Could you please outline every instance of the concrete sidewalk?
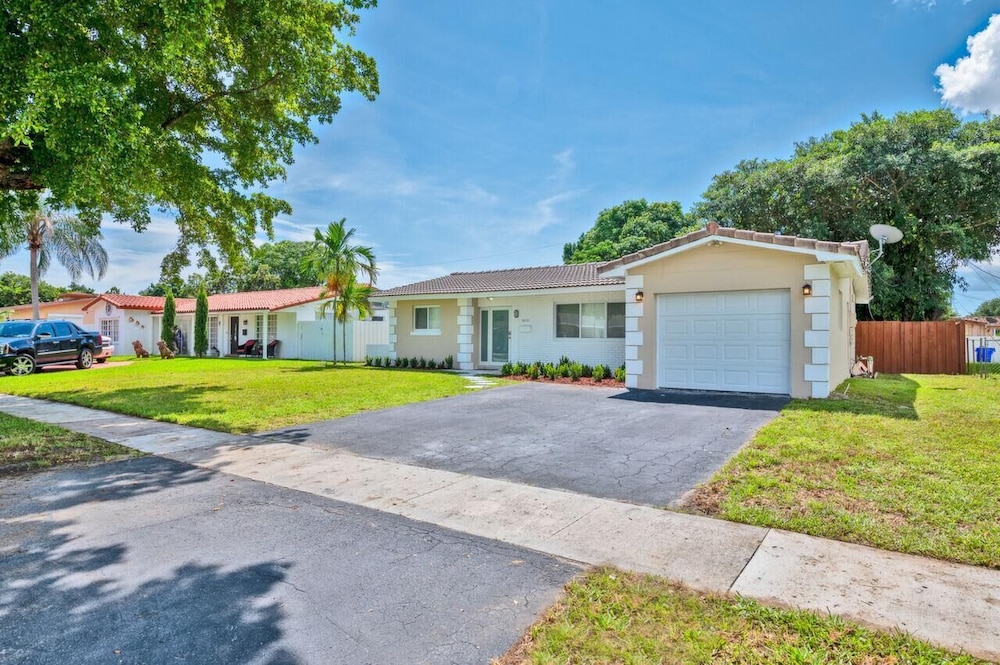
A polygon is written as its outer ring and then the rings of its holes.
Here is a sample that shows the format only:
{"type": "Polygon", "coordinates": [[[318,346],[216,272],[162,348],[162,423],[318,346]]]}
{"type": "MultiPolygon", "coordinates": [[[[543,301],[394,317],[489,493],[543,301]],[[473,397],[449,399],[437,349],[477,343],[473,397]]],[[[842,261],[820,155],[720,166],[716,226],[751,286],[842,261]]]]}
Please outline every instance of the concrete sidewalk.
{"type": "Polygon", "coordinates": [[[383,511],[593,565],[608,564],[630,570],[661,575],[700,590],[738,594],[767,602],[847,616],[882,629],[899,629],[943,646],[993,660],[1000,659],[1000,571],[961,565],[764,528],[760,528],[588,496],[356,456],[345,452],[224,434],[36,400],[0,395],[0,411],[65,427],[193,465],[383,511]]]}

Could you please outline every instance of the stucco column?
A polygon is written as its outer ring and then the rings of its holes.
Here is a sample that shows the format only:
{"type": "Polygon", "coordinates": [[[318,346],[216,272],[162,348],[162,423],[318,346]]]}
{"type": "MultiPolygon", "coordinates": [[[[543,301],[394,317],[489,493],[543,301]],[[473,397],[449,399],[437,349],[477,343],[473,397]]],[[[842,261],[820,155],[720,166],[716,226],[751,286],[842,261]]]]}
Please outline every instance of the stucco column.
{"type": "Polygon", "coordinates": [[[804,314],[809,315],[810,327],[804,333],[804,346],[810,350],[811,358],[810,362],[804,365],[804,381],[811,383],[811,398],[827,398],[830,392],[830,335],[831,291],[832,287],[831,270],[829,264],[814,264],[804,266],[804,279],[812,285],[812,295],[803,297],[804,314]]]}
{"type": "Polygon", "coordinates": [[[473,323],[474,309],[472,298],[460,298],[456,301],[458,306],[457,325],[457,344],[458,352],[455,358],[454,367],[461,370],[470,370],[474,369],[473,355],[474,351],[474,327],[473,323]]]}
{"type": "Polygon", "coordinates": [[[626,372],[625,387],[630,388],[637,388],[643,371],[643,362],[639,357],[639,352],[643,344],[643,333],[640,327],[640,321],[644,312],[644,302],[636,302],[636,293],[643,289],[644,275],[626,275],[625,280],[625,364],[626,372]]]}
{"type": "Polygon", "coordinates": [[[397,323],[395,302],[390,302],[388,309],[388,317],[389,335],[388,337],[389,357],[395,360],[397,357],[396,345],[397,337],[397,323]]]}

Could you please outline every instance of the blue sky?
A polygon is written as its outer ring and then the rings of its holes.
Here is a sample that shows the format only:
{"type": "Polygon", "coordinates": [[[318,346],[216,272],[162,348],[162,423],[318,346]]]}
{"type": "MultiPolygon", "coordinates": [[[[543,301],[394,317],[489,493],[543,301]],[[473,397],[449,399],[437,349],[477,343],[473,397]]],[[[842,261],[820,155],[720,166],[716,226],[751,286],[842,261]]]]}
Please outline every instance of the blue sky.
{"type": "MultiPolygon", "coordinates": [[[[269,190],[292,203],[294,214],[275,223],[276,239],[307,239],[314,229],[345,216],[365,243],[373,245],[383,271],[378,285],[387,287],[458,271],[560,263],[562,246],[590,227],[600,210],[627,199],[678,200],[687,208],[700,197],[714,175],[749,157],[787,157],[795,142],[846,126],[863,114],[940,107],[943,95],[958,109],[971,112],[1000,108],[1000,73],[988,47],[996,41],[1000,54],[1000,22],[988,24],[995,6],[981,0],[865,0],[818,3],[789,0],[606,3],[569,1],[462,2],[458,1],[384,2],[364,15],[353,43],[378,61],[382,93],[374,103],[350,96],[333,124],[318,127],[319,144],[299,148],[287,179],[269,190]],[[969,52],[968,37],[980,34],[979,55],[969,52]]],[[[104,236],[113,261],[107,278],[90,286],[135,292],[158,278],[159,261],[177,237],[172,220],[160,219],[142,236],[107,224],[104,236]]],[[[970,268],[962,272],[974,289],[955,298],[959,313],[968,313],[983,299],[1000,296],[1000,281],[970,268]]],[[[24,253],[0,262],[0,270],[28,271],[24,253]]],[[[45,279],[54,283],[69,283],[60,267],[54,266],[45,279]]],[[[981,269],[1000,275],[1000,266],[987,264],[981,269]]]]}

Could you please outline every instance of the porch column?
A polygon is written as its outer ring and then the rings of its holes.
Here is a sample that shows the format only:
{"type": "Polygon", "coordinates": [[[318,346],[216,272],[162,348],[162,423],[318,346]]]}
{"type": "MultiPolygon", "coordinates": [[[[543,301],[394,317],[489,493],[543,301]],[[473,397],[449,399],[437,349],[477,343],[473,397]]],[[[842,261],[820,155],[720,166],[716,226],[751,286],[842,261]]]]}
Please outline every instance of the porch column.
{"type": "Polygon", "coordinates": [[[390,301],[388,308],[388,339],[389,357],[394,360],[397,358],[396,344],[397,338],[397,328],[396,307],[394,301],[390,301]]]}
{"type": "Polygon", "coordinates": [[[811,295],[804,297],[804,313],[809,315],[810,326],[804,333],[804,345],[811,353],[810,362],[804,365],[804,380],[811,384],[811,398],[827,398],[830,393],[830,335],[831,291],[832,283],[830,266],[826,264],[814,264],[804,266],[804,279],[812,285],[811,295]]]}
{"type": "Polygon", "coordinates": [[[642,275],[630,275],[625,277],[625,311],[625,359],[626,375],[625,384],[626,388],[638,388],[640,378],[644,371],[643,360],[638,356],[644,341],[640,323],[644,313],[644,303],[635,301],[637,292],[642,291],[644,279],[642,275]]]}
{"type": "Polygon", "coordinates": [[[470,370],[474,369],[473,355],[474,351],[473,337],[474,333],[473,317],[474,313],[474,306],[471,298],[461,298],[457,300],[458,308],[457,324],[458,331],[457,336],[458,352],[455,359],[454,367],[461,370],[470,370]]]}

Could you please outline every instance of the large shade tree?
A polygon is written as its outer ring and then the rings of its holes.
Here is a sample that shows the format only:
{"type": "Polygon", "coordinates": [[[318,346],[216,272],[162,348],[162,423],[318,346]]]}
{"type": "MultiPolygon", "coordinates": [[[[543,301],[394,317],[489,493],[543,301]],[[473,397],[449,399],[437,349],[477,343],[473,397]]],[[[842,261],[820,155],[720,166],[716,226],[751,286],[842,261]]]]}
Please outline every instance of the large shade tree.
{"type": "Polygon", "coordinates": [[[32,305],[33,318],[40,318],[40,297],[39,288],[41,277],[46,273],[54,258],[65,268],[74,282],[85,273],[96,279],[101,279],[105,275],[109,261],[107,253],[101,244],[102,235],[97,227],[74,216],[58,212],[47,206],[32,210],[20,209],[3,230],[3,238],[0,242],[0,259],[26,245],[29,255],[30,296],[32,305]]]}
{"type": "Polygon", "coordinates": [[[958,281],[957,268],[966,261],[987,259],[1000,242],[1000,118],[964,122],[949,110],[906,112],[889,118],[878,115],[867,116],[847,129],[801,143],[787,160],[748,160],[715,177],[695,210],[698,216],[735,227],[835,241],[869,240],[869,226],[878,223],[895,225],[905,233],[902,242],[887,247],[883,257],[872,266],[873,293],[872,312],[877,318],[901,320],[929,320],[949,312],[951,292],[958,281]]]}
{"type": "MultiPolygon", "coordinates": [[[[360,275],[367,278],[369,285],[374,285],[378,274],[378,269],[372,247],[354,244],[353,240],[356,232],[354,228],[346,229],[346,218],[336,222],[330,223],[325,231],[315,230],[311,252],[303,262],[303,268],[325,285],[320,295],[324,298],[332,298],[332,305],[335,319],[339,306],[339,301],[343,295],[347,286],[360,275]]],[[[333,363],[337,363],[336,332],[336,323],[333,325],[333,363]]]]}
{"type": "Polygon", "coordinates": [[[671,239],[695,229],[693,221],[685,215],[679,202],[648,202],[644,199],[626,201],[600,212],[593,227],[581,235],[578,241],[564,244],[563,259],[566,264],[611,260],[671,239]]]}
{"type": "Polygon", "coordinates": [[[96,226],[107,215],[140,231],[149,224],[151,206],[175,211],[183,246],[214,244],[235,264],[248,252],[259,229],[271,234],[274,215],[291,211],[286,202],[262,193],[259,188],[284,175],[296,145],[315,141],[314,123],[330,122],[341,107],[341,95],[354,91],[371,100],[379,93],[375,61],[344,41],[355,33],[361,11],[375,5],[374,0],[210,0],[195,2],[164,0],[57,2],[45,0],[6,0],[0,4],[0,162],[0,229],[15,223],[17,208],[34,206],[39,191],[48,190],[50,200],[96,226]]]}

